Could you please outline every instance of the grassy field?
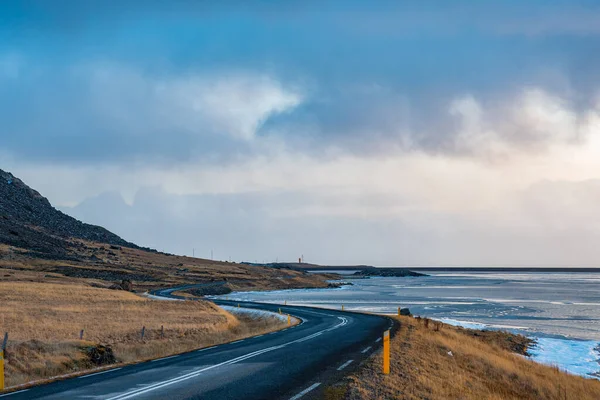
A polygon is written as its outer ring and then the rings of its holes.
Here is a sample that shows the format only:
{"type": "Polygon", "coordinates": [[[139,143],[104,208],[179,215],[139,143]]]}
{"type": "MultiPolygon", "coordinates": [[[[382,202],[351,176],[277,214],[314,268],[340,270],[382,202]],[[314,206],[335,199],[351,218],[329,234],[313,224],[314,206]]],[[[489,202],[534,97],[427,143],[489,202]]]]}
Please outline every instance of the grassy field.
{"type": "Polygon", "coordinates": [[[556,368],[535,363],[511,351],[522,350],[527,341],[501,332],[497,333],[475,334],[471,331],[440,324],[429,323],[426,327],[424,321],[406,317],[397,317],[402,326],[391,342],[391,374],[386,376],[381,373],[381,353],[369,360],[366,365],[353,375],[345,385],[327,389],[329,399],[432,399],[499,400],[516,399],[545,400],[572,400],[600,399],[600,381],[567,374],[556,368]]]}
{"type": "Polygon", "coordinates": [[[133,283],[135,291],[140,292],[168,286],[226,280],[232,290],[270,290],[294,288],[326,287],[328,276],[312,274],[293,270],[261,267],[235,263],[208,260],[103,244],[73,239],[66,259],[47,259],[40,255],[21,249],[0,244],[0,281],[57,282],[76,282],[95,285],[99,287],[108,287],[125,279],[129,280],[133,283]]]}
{"type": "Polygon", "coordinates": [[[97,288],[75,284],[27,282],[0,282],[0,333],[9,332],[6,369],[8,386],[13,386],[27,382],[92,368],[111,362],[129,362],[165,356],[271,331],[285,326],[285,322],[272,318],[253,319],[233,316],[207,301],[167,301],[149,300],[129,292],[97,288]],[[107,357],[98,359],[98,353],[106,353],[107,349],[99,345],[109,346],[117,360],[111,360],[107,357]],[[84,329],[84,340],[79,340],[79,333],[84,329]],[[141,328],[145,326],[145,337],[141,338],[141,328]],[[164,326],[164,339],[160,334],[164,326]]]}

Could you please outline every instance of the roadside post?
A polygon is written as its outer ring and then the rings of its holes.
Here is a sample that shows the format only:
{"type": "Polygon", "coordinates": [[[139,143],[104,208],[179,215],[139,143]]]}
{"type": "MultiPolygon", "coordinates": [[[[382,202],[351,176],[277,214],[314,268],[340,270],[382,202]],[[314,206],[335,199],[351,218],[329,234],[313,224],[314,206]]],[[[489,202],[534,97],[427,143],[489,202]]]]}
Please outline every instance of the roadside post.
{"type": "Polygon", "coordinates": [[[289,314],[287,315],[288,319],[288,326],[292,325],[291,324],[291,318],[289,314]]]}
{"type": "Polygon", "coordinates": [[[341,310],[344,311],[344,306],[342,303],[341,310]]]}
{"type": "Polygon", "coordinates": [[[83,340],[84,333],[84,329],[82,329],[80,330],[79,339],[82,340],[83,340]]]}
{"type": "Polygon", "coordinates": [[[388,330],[384,332],[383,337],[383,374],[387,374],[386,375],[390,373],[390,330],[388,330]]]}
{"type": "Polygon", "coordinates": [[[1,346],[0,349],[0,391],[5,389],[5,384],[5,366],[4,368],[5,360],[5,351],[7,346],[8,336],[8,332],[6,332],[1,346]]]}
{"type": "Polygon", "coordinates": [[[0,349],[0,391],[4,390],[5,385],[4,384],[4,350],[2,349],[0,349]]]}
{"type": "Polygon", "coordinates": [[[401,314],[401,310],[400,312],[401,308],[399,306],[397,312],[398,312],[398,316],[402,315],[401,314]]]}

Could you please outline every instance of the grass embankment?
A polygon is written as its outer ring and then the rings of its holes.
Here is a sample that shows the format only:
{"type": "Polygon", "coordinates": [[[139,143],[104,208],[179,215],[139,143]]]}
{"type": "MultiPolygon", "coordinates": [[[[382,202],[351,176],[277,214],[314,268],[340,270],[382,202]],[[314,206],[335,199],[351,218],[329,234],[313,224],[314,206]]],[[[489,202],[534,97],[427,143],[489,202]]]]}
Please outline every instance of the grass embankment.
{"type": "Polygon", "coordinates": [[[174,255],[73,239],[64,259],[52,259],[31,251],[0,244],[0,281],[18,281],[92,283],[100,287],[108,287],[123,280],[132,281],[134,291],[142,292],[163,287],[218,281],[227,281],[231,290],[268,290],[302,288],[322,288],[328,285],[326,281],[332,276],[314,274],[288,269],[271,268],[174,255]]]}
{"type": "Polygon", "coordinates": [[[480,400],[484,399],[503,400],[510,399],[553,400],[578,399],[600,399],[600,382],[594,379],[587,379],[562,372],[557,368],[538,364],[512,352],[525,352],[528,339],[502,332],[485,332],[461,329],[431,321],[426,326],[425,321],[406,317],[398,317],[401,327],[391,342],[391,374],[387,376],[381,374],[382,357],[381,352],[368,361],[366,365],[350,378],[345,387],[329,388],[329,398],[364,399],[467,399],[480,400]]]}
{"type": "Polygon", "coordinates": [[[73,372],[81,371],[114,362],[130,362],[166,356],[271,331],[284,327],[286,323],[275,318],[254,319],[242,316],[233,316],[207,301],[170,301],[148,300],[132,293],[77,285],[12,282],[0,282],[0,333],[9,332],[6,369],[7,386],[11,386],[73,372]],[[107,357],[107,350],[98,344],[106,345],[111,348],[116,360],[107,357]],[[79,340],[80,329],[84,329],[84,340],[79,340]],[[145,326],[145,338],[141,339],[141,329],[145,326]],[[161,338],[161,326],[164,326],[164,338],[161,338]]]}

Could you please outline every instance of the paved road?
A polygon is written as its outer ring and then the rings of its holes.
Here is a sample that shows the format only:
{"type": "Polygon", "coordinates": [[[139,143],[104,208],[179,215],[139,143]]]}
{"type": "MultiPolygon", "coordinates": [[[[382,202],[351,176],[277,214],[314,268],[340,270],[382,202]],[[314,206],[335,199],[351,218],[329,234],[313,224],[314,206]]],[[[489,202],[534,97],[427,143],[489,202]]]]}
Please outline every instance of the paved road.
{"type": "MultiPolygon", "coordinates": [[[[312,308],[243,302],[242,307],[276,311],[281,307],[282,311],[303,319],[301,324],[281,331],[183,354],[35,387],[25,391],[0,395],[1,400],[32,399],[104,399],[108,400],[143,399],[167,399],[172,400],[195,399],[299,399],[318,398],[326,384],[336,381],[374,351],[382,343],[379,339],[383,331],[390,327],[391,320],[383,317],[312,308]]],[[[215,301],[224,305],[237,305],[239,302],[215,301]]],[[[169,297],[170,291],[153,293],[169,297]]]]}

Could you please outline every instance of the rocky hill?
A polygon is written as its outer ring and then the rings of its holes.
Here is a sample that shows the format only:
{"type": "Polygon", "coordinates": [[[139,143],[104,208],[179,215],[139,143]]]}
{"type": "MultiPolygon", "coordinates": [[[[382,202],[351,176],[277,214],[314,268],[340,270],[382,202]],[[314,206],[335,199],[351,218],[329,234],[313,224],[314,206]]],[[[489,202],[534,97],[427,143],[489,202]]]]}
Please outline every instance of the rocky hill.
{"type": "Polygon", "coordinates": [[[72,239],[81,239],[90,241],[134,248],[139,248],[135,244],[128,242],[104,228],[84,223],[59,211],[53,207],[47,199],[8,172],[0,170],[0,243],[32,251],[42,257],[55,258],[60,258],[65,256],[72,245],[72,239]]]}

